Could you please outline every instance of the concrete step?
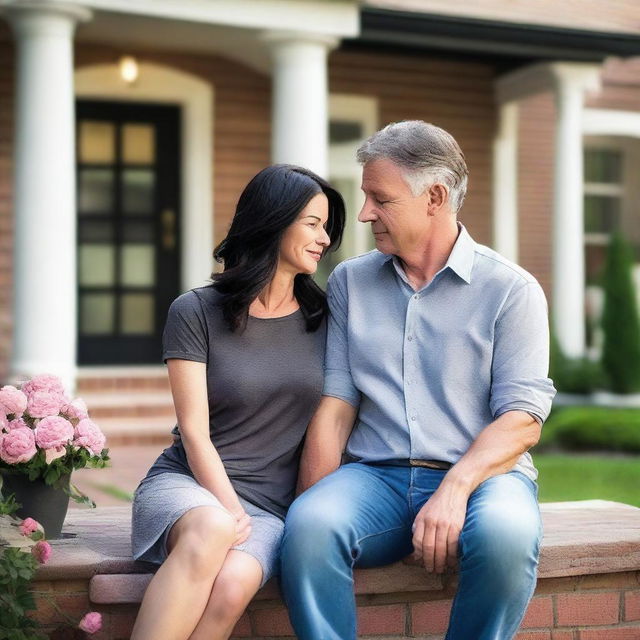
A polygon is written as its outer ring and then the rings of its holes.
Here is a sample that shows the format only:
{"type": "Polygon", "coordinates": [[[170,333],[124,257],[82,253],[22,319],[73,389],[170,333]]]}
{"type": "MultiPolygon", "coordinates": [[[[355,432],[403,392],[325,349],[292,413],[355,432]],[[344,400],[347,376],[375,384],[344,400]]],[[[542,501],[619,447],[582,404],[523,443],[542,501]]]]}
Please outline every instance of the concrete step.
{"type": "Polygon", "coordinates": [[[176,422],[175,417],[168,416],[134,417],[106,417],[95,421],[107,438],[106,446],[110,447],[122,445],[143,444],[157,444],[166,446],[172,443],[171,430],[176,422]]]}
{"type": "Polygon", "coordinates": [[[126,391],[94,391],[85,393],[81,396],[87,405],[91,418],[97,421],[106,417],[140,417],[163,416],[175,416],[172,396],[169,390],[160,390],[146,391],[128,390],[126,391]]]}

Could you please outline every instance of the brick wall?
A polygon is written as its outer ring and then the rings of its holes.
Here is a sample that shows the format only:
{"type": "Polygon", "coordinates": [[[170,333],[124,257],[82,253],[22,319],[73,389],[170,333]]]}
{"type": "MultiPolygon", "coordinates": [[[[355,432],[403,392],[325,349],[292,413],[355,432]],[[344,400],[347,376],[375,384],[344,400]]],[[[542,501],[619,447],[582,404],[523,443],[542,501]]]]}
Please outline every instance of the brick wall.
{"type": "MultiPolygon", "coordinates": [[[[515,640],[638,640],[640,636],[640,571],[541,579],[515,640]]],[[[359,636],[398,640],[418,637],[427,640],[442,640],[447,623],[455,584],[445,582],[442,588],[423,591],[365,594],[358,596],[358,624],[359,636]]],[[[54,631],[61,627],[62,617],[50,603],[50,598],[71,617],[78,620],[90,609],[103,613],[104,630],[93,637],[97,640],[123,640],[129,637],[137,611],[136,604],[98,605],[90,603],[88,594],[89,580],[36,582],[36,588],[40,593],[36,617],[55,638],[69,638],[69,631],[54,631]]],[[[294,638],[286,611],[275,590],[270,589],[266,597],[255,599],[234,630],[234,638],[294,638]]]]}

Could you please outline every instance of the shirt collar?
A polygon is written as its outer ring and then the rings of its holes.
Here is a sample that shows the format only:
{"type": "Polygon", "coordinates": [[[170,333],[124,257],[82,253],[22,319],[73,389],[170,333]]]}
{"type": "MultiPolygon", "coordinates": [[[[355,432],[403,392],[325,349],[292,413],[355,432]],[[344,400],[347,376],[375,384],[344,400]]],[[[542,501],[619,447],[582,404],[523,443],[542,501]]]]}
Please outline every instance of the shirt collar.
{"type": "MultiPolygon", "coordinates": [[[[464,226],[458,221],[459,234],[457,239],[445,265],[441,271],[443,271],[448,267],[469,285],[471,281],[471,273],[473,268],[476,244],[464,226]]],[[[393,263],[400,274],[405,274],[398,256],[392,255],[386,255],[384,262],[387,262],[393,259],[393,263]]]]}

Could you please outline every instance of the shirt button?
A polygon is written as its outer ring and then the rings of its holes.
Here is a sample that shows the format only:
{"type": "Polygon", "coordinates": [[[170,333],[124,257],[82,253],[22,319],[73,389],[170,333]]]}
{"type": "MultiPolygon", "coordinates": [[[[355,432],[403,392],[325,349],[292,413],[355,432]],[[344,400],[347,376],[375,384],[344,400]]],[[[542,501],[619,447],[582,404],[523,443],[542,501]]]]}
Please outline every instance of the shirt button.
{"type": "Polygon", "coordinates": [[[413,421],[417,421],[415,420],[417,419],[415,415],[413,416],[411,416],[411,420],[413,421]]]}
{"type": "Polygon", "coordinates": [[[419,299],[419,295],[417,294],[413,296],[415,300],[419,299]]]}
{"type": "Polygon", "coordinates": [[[410,341],[412,341],[413,337],[411,336],[412,335],[408,336],[407,340],[410,341]]]}

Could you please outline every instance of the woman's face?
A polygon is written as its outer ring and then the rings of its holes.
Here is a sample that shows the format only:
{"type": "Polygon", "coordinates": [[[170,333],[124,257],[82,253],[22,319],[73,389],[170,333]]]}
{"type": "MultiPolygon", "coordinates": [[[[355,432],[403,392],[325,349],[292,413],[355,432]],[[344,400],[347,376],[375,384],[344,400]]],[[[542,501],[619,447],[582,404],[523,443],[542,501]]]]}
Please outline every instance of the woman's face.
{"type": "Polygon", "coordinates": [[[313,197],[299,214],[297,218],[286,230],[281,240],[278,268],[283,269],[294,275],[301,273],[312,274],[316,272],[319,260],[330,243],[330,239],[325,229],[327,223],[329,206],[327,196],[323,193],[319,193],[313,197]]]}

